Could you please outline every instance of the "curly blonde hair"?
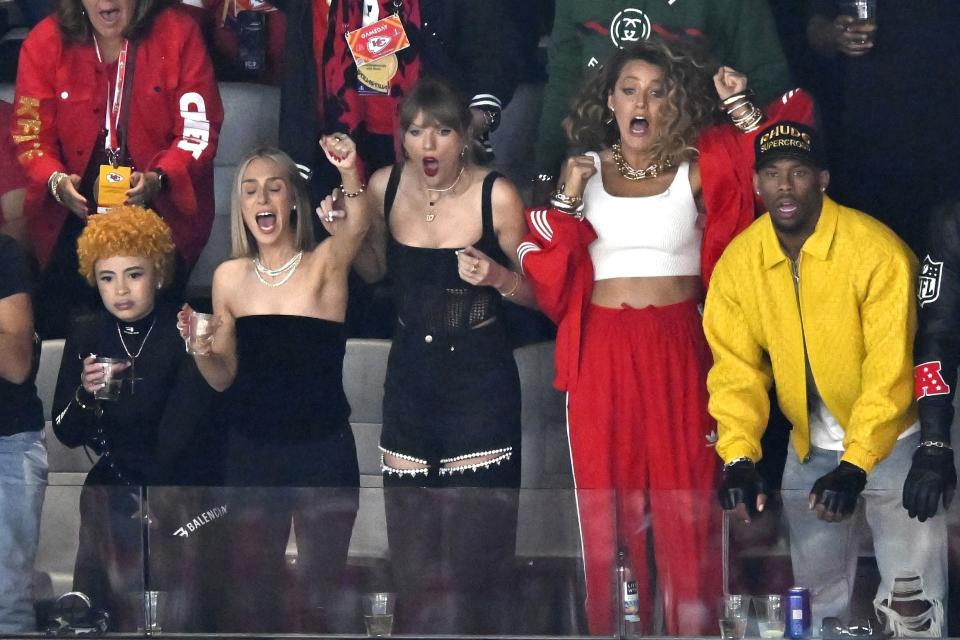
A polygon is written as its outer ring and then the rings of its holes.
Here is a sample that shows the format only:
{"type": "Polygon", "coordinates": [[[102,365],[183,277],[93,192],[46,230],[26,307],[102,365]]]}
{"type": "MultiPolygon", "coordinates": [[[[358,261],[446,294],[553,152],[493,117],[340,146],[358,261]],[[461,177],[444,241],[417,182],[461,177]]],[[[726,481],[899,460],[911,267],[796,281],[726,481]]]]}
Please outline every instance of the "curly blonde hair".
{"type": "Polygon", "coordinates": [[[575,101],[571,113],[563,122],[564,129],[571,142],[592,149],[606,148],[619,141],[620,136],[616,121],[611,119],[607,102],[623,69],[628,63],[639,60],[647,62],[662,69],[667,90],[663,113],[666,125],[662,135],[651,147],[656,162],[670,161],[676,163],[695,158],[698,152],[694,146],[701,129],[717,121],[719,113],[716,92],[712,79],[716,66],[707,62],[705,57],[690,45],[678,43],[668,45],[658,38],[652,38],[616,52],[606,63],[601,70],[582,90],[575,101]]]}
{"type": "Polygon", "coordinates": [[[155,212],[142,206],[125,205],[110,209],[107,213],[91,216],[77,241],[79,272],[91,286],[96,286],[95,264],[98,260],[119,256],[142,256],[151,260],[164,286],[172,281],[175,264],[175,247],[170,228],[155,212]]]}

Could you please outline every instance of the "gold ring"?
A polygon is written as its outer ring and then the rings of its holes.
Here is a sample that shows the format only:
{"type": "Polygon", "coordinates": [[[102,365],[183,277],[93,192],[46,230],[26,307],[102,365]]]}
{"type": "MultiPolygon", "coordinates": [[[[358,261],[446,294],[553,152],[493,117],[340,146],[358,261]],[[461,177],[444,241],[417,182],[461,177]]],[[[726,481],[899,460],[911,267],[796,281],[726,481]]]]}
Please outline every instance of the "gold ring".
{"type": "Polygon", "coordinates": [[[479,262],[478,262],[474,264],[471,269],[471,273],[477,273],[479,270],[479,262]]]}

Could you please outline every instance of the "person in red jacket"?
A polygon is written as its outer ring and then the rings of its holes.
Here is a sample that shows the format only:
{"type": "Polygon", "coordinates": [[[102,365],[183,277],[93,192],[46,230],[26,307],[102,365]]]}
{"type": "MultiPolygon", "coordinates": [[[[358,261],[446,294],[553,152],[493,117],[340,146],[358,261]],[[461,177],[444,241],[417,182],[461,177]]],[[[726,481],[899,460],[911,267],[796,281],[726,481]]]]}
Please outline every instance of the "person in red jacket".
{"type": "Polygon", "coordinates": [[[83,303],[84,288],[77,274],[75,244],[88,216],[105,207],[99,184],[125,172],[111,168],[128,168],[131,174],[118,199],[128,204],[150,205],[170,224],[178,251],[178,272],[170,295],[180,295],[188,274],[207,241],[214,213],[213,162],[224,109],[200,32],[194,20],[163,0],[59,0],[54,14],[39,23],[23,43],[18,68],[12,136],[29,181],[25,207],[28,231],[43,273],[38,294],[38,325],[44,337],[64,335],[68,310],[83,303]]]}
{"type": "MultiPolygon", "coordinates": [[[[764,115],[750,100],[744,75],[723,66],[710,81],[710,67],[692,51],[654,39],[617,52],[582,93],[565,125],[574,143],[597,151],[569,158],[550,208],[533,208],[527,213],[532,232],[518,249],[524,271],[532,283],[541,309],[558,324],[555,385],[568,392],[568,429],[582,535],[590,633],[607,635],[611,630],[612,574],[618,545],[625,548],[638,574],[640,617],[645,632],[658,631],[652,628],[653,595],[647,573],[657,573],[668,635],[703,635],[715,632],[714,601],[721,592],[720,522],[710,512],[718,469],[711,447],[716,439],[715,425],[707,411],[706,375],[711,363],[698,309],[713,266],[728,242],[754,219],[751,137],[764,115]],[[747,135],[730,126],[714,126],[717,92],[733,122],[747,135]],[[646,565],[655,556],[655,569],[646,565]]],[[[776,109],[809,121],[813,105],[801,95],[787,94],[776,109]]]]}

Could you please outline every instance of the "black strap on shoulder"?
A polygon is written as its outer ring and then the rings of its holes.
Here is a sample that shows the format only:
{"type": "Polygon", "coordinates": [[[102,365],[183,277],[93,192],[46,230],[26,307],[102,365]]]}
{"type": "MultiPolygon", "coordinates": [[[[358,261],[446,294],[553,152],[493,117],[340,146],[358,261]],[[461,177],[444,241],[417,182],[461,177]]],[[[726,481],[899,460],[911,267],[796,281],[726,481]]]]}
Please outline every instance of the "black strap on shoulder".
{"type": "Polygon", "coordinates": [[[392,167],[384,195],[384,208],[383,208],[385,220],[389,223],[389,217],[397,192],[403,166],[402,164],[397,164],[392,167]]]}
{"type": "Polygon", "coordinates": [[[483,227],[482,231],[483,237],[488,237],[494,233],[494,229],[492,213],[492,192],[493,186],[497,178],[502,177],[501,174],[495,171],[491,171],[485,176],[482,186],[482,198],[481,202],[482,212],[482,223],[483,227]]]}

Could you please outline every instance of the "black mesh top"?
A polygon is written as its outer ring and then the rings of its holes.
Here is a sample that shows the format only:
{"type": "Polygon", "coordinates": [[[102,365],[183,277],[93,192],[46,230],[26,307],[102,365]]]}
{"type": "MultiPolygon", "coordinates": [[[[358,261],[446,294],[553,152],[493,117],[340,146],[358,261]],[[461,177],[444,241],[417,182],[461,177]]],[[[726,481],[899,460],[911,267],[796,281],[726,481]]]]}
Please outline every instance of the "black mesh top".
{"type": "MultiPolygon", "coordinates": [[[[402,171],[402,165],[394,165],[384,197],[384,213],[388,231],[387,263],[389,272],[394,281],[395,298],[400,322],[406,328],[441,336],[461,335],[473,328],[499,315],[502,297],[495,288],[474,286],[460,279],[455,249],[415,247],[399,243],[390,232],[390,215],[402,171]]],[[[493,185],[500,174],[491,171],[485,178],[482,187],[482,235],[473,246],[509,270],[511,266],[500,246],[493,228],[491,196],[493,185]]]]}

